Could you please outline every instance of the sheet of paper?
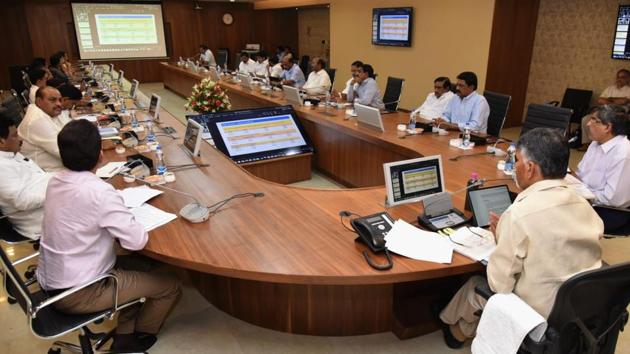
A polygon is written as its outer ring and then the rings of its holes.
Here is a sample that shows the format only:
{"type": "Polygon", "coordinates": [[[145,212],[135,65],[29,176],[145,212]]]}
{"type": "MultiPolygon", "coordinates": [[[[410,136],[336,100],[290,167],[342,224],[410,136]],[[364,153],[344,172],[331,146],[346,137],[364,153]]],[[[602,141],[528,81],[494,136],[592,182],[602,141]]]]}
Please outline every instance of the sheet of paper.
{"type": "Polygon", "coordinates": [[[147,232],[166,224],[171,221],[178,217],[174,214],[165,212],[160,209],[148,204],[144,204],[140,206],[131,209],[132,214],[133,213],[136,220],[137,221],[142,224],[147,232]]]}
{"type": "Polygon", "coordinates": [[[116,173],[120,172],[126,162],[122,161],[120,162],[110,162],[98,169],[97,168],[96,175],[100,178],[109,178],[113,177],[116,173]]]}
{"type": "Polygon", "coordinates": [[[572,175],[567,173],[565,176],[564,181],[568,184],[569,188],[575,192],[579,195],[588,200],[593,200],[597,198],[595,196],[579,179],[572,175]]]}
{"type": "Polygon", "coordinates": [[[452,241],[455,251],[472,259],[478,261],[487,261],[489,257],[496,247],[494,236],[490,231],[476,227],[472,227],[470,228],[465,226],[460,228],[453,234],[449,237],[452,241]]]}
{"type": "Polygon", "coordinates": [[[452,260],[453,247],[447,239],[435,233],[421,230],[402,220],[397,220],[392,228],[385,237],[387,248],[391,251],[400,255],[413,259],[433,262],[450,264],[452,260]]]}
{"type": "Polygon", "coordinates": [[[120,191],[124,201],[126,207],[131,208],[139,207],[146,202],[154,197],[163,193],[162,191],[143,185],[144,186],[133,187],[127,188],[120,191]]]}
{"type": "Polygon", "coordinates": [[[80,119],[88,120],[90,122],[97,122],[98,114],[86,114],[84,115],[80,115],[76,117],[77,120],[80,119]]]}

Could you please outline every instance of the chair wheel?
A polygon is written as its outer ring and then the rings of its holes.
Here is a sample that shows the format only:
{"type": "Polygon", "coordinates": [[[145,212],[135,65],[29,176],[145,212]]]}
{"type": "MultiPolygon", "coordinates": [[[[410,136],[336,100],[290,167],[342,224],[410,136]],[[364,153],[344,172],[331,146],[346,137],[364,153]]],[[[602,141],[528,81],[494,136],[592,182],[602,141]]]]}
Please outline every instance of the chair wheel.
{"type": "Polygon", "coordinates": [[[34,276],[35,272],[33,270],[29,270],[24,273],[25,278],[28,279],[32,279],[34,276]]]}
{"type": "Polygon", "coordinates": [[[52,349],[52,348],[48,350],[48,354],[59,354],[61,353],[61,349],[60,348],[54,349],[52,349]]]}
{"type": "Polygon", "coordinates": [[[7,301],[9,304],[13,304],[17,303],[17,300],[13,298],[9,297],[8,296],[7,301]]]}

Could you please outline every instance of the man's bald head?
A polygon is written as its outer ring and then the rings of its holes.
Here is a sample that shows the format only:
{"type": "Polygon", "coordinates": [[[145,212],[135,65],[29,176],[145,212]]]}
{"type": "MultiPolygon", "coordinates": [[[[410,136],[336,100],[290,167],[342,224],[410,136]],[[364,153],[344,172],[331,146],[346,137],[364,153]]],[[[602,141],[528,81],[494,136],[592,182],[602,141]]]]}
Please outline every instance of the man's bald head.
{"type": "Polygon", "coordinates": [[[39,108],[51,117],[56,117],[62,112],[61,96],[60,92],[55,87],[46,86],[37,90],[35,103],[39,108]]]}

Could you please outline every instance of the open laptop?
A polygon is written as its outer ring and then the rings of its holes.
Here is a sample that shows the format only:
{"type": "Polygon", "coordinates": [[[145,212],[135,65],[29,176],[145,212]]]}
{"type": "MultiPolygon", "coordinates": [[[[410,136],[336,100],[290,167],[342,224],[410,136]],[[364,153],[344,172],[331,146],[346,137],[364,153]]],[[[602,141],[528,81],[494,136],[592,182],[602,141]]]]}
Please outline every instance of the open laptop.
{"type": "Polygon", "coordinates": [[[303,100],[299,92],[299,89],[292,86],[287,85],[283,85],[282,87],[284,92],[284,96],[285,98],[289,103],[301,106],[303,105],[303,100]]]}
{"type": "Polygon", "coordinates": [[[357,115],[357,121],[361,124],[369,127],[379,129],[382,133],[385,130],[381,116],[380,109],[360,104],[356,103],[354,105],[355,111],[357,115]]]}

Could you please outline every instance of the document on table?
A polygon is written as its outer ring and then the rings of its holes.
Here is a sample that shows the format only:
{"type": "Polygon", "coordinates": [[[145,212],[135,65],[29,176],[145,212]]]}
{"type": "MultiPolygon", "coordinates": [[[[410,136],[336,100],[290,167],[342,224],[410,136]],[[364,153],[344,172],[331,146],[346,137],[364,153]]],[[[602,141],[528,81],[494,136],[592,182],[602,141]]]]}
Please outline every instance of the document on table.
{"type": "Polygon", "coordinates": [[[80,115],[75,118],[75,119],[79,120],[80,119],[88,120],[89,122],[93,122],[93,123],[97,122],[98,116],[100,115],[96,114],[83,114],[85,115],[80,115]]]}
{"type": "Polygon", "coordinates": [[[148,204],[144,204],[140,206],[130,209],[134,216],[137,221],[142,224],[147,232],[166,224],[171,221],[178,217],[174,214],[165,212],[160,209],[148,204]]]}
{"type": "Polygon", "coordinates": [[[127,188],[119,191],[123,198],[126,207],[131,208],[139,207],[141,205],[154,197],[163,193],[162,191],[151,188],[145,185],[141,186],[127,188]]]}
{"type": "Polygon", "coordinates": [[[595,200],[596,196],[587,188],[585,184],[581,182],[578,178],[568,173],[565,176],[564,181],[568,184],[569,188],[575,192],[579,195],[588,200],[595,200]]]}
{"type": "Polygon", "coordinates": [[[414,259],[439,263],[445,263],[450,264],[452,260],[453,246],[447,239],[434,232],[430,232],[422,230],[402,220],[397,220],[392,228],[385,237],[386,243],[388,250],[403,256],[414,259]]]}
{"type": "Polygon", "coordinates": [[[97,177],[102,178],[111,178],[123,169],[123,166],[127,163],[124,161],[120,161],[122,162],[110,162],[98,169],[97,169],[96,173],[97,177]]]}
{"type": "Polygon", "coordinates": [[[453,245],[455,251],[474,260],[487,264],[488,259],[496,247],[494,235],[490,231],[476,227],[472,227],[470,228],[465,226],[460,228],[454,233],[450,235],[453,245]]]}

